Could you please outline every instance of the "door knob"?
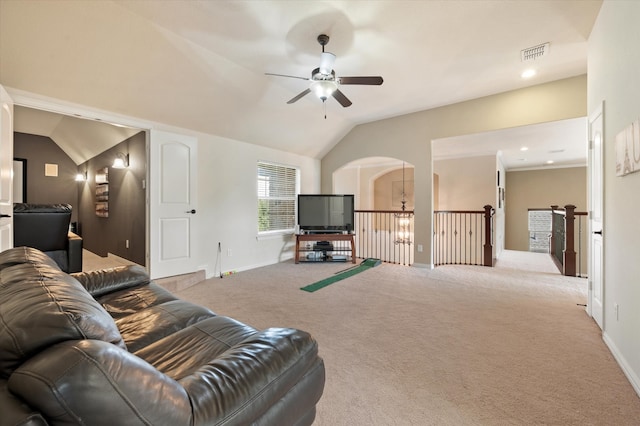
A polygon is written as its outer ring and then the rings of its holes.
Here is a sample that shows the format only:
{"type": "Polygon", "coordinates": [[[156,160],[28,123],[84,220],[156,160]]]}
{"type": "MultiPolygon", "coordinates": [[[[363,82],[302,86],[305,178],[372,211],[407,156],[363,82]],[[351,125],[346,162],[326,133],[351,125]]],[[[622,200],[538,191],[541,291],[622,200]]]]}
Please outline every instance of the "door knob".
{"type": "Polygon", "coordinates": [[[602,230],[598,231],[593,231],[593,234],[596,234],[602,236],[603,232],[602,234],[602,230]]]}
{"type": "Polygon", "coordinates": [[[193,214],[197,213],[196,212],[196,211],[195,209],[191,209],[193,210],[186,211],[186,213],[193,214]]]}
{"type": "Polygon", "coordinates": [[[10,218],[11,216],[7,214],[0,214],[0,218],[10,218]]]}

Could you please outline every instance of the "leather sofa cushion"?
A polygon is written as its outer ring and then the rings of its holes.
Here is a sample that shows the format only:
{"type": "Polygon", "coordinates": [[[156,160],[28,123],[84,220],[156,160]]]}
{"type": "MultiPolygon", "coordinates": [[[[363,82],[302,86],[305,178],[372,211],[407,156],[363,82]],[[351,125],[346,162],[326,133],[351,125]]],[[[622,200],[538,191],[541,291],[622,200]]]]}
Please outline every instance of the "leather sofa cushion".
{"type": "Polygon", "coordinates": [[[206,308],[177,298],[154,282],[150,284],[106,294],[106,295],[96,298],[113,318],[130,352],[134,353],[138,350],[182,329],[205,319],[213,317],[217,315],[206,308]]]}
{"type": "Polygon", "coordinates": [[[193,373],[202,366],[221,356],[227,350],[257,333],[256,329],[230,318],[222,316],[216,316],[199,322],[166,337],[134,353],[165,374],[174,379],[179,380],[193,373]]]}
{"type": "Polygon", "coordinates": [[[67,250],[55,250],[53,251],[44,251],[44,253],[54,260],[61,270],[65,271],[69,271],[69,258],[67,250]]]}
{"type": "Polygon", "coordinates": [[[3,380],[0,380],[0,401],[3,401],[0,405],[1,410],[0,423],[4,425],[37,426],[45,426],[48,424],[41,414],[18,398],[8,390],[7,381],[3,380]]]}
{"type": "Polygon", "coordinates": [[[68,340],[95,339],[108,342],[123,348],[127,348],[112,318],[78,281],[55,266],[40,261],[44,255],[38,254],[32,249],[9,250],[10,255],[4,256],[6,252],[0,253],[0,312],[0,377],[6,378],[21,364],[36,353],[56,343],[68,340]],[[22,264],[18,256],[13,256],[16,252],[22,254],[22,264]]]}

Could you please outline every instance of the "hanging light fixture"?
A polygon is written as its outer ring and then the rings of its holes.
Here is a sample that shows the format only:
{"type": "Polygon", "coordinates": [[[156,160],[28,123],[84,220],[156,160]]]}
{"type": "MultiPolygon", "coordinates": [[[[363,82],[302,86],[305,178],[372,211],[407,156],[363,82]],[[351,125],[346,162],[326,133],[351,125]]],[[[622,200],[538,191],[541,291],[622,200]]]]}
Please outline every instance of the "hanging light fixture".
{"type": "Polygon", "coordinates": [[[403,161],[402,176],[402,193],[401,208],[402,212],[394,214],[396,222],[396,238],[394,242],[397,245],[402,244],[406,244],[410,245],[412,243],[411,238],[411,220],[414,213],[406,211],[405,174],[405,164],[403,161]]]}

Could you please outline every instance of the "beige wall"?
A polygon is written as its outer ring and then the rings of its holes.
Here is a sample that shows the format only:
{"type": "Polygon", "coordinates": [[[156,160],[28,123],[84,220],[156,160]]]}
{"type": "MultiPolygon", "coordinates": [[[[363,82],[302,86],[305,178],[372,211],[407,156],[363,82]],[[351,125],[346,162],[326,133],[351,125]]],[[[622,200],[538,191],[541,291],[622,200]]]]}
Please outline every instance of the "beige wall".
{"type": "Polygon", "coordinates": [[[496,155],[492,156],[480,156],[433,161],[433,170],[439,177],[439,210],[483,210],[483,205],[491,205],[495,207],[496,195],[496,155]]]}
{"type": "Polygon", "coordinates": [[[78,198],[78,190],[79,186],[75,180],[78,168],[71,158],[49,137],[15,132],[14,137],[13,157],[26,159],[26,202],[39,204],[54,203],[69,203],[72,207],[72,222],[77,222],[79,209],[78,198]],[[58,165],[58,175],[54,177],[45,175],[44,171],[46,163],[58,165]]]}
{"type": "Polygon", "coordinates": [[[567,168],[506,172],[505,222],[506,228],[505,248],[509,250],[529,251],[528,214],[528,209],[548,209],[552,205],[563,207],[568,204],[572,204],[577,207],[576,211],[587,211],[587,171],[586,167],[567,168]]]}
{"type": "Polygon", "coordinates": [[[356,209],[360,209],[359,181],[360,183],[359,172],[359,168],[355,167],[348,167],[337,171],[334,177],[334,185],[331,194],[354,194],[355,196],[354,200],[356,209]]]}
{"type": "Polygon", "coordinates": [[[637,335],[640,328],[640,221],[637,214],[640,209],[640,172],[618,178],[615,174],[615,135],[640,116],[640,50],[637,45],[640,38],[640,1],[604,1],[589,40],[588,69],[588,112],[593,112],[603,101],[604,133],[604,213],[603,236],[604,258],[604,318],[603,337],[638,393],[640,393],[640,340],[637,335]],[[616,303],[619,308],[617,317],[613,309],[616,303]]]}
{"type": "MultiPolygon", "coordinates": [[[[402,169],[396,169],[382,175],[373,181],[374,187],[374,210],[401,210],[401,204],[393,203],[392,188],[394,184],[400,187],[402,186],[403,174],[402,169]]],[[[414,198],[413,194],[414,180],[413,167],[405,167],[404,179],[405,181],[405,192],[406,210],[413,210],[414,206],[414,198]]]]}
{"type": "Polygon", "coordinates": [[[325,191],[331,191],[333,172],[353,160],[374,156],[392,157],[411,163],[415,168],[415,246],[424,246],[424,251],[416,254],[414,266],[431,266],[432,204],[432,176],[431,141],[440,138],[578,117],[586,116],[586,75],[571,78],[459,103],[451,105],[355,126],[321,161],[321,188],[325,191]]]}

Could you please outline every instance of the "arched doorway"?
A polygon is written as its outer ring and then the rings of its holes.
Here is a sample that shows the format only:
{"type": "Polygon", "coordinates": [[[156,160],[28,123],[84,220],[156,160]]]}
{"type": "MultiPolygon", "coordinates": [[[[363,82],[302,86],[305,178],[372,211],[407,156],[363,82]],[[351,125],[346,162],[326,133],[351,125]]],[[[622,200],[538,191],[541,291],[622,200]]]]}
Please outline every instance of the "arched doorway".
{"type": "Polygon", "coordinates": [[[355,195],[356,216],[356,241],[358,257],[373,257],[389,263],[412,265],[414,256],[414,228],[415,218],[413,213],[414,205],[414,169],[413,165],[394,158],[384,157],[368,157],[351,162],[334,172],[332,185],[334,193],[339,194],[351,193],[355,195]]]}

